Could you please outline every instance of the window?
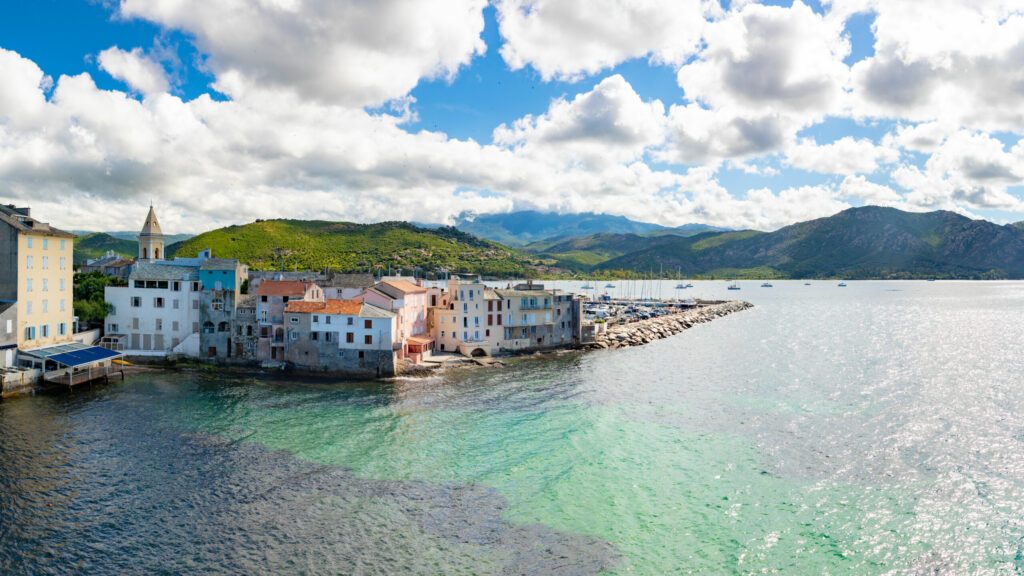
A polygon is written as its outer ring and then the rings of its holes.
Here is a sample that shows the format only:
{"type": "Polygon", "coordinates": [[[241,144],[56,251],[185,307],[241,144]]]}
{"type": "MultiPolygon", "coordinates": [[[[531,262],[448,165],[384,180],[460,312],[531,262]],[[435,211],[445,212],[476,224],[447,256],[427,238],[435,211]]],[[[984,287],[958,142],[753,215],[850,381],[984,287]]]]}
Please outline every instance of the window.
{"type": "Polygon", "coordinates": [[[159,331],[163,329],[162,319],[156,319],[155,322],[155,329],[159,331]]]}
{"type": "Polygon", "coordinates": [[[289,320],[291,324],[298,324],[299,320],[298,318],[293,316],[294,317],[290,317],[289,320]]]}
{"type": "Polygon", "coordinates": [[[208,321],[207,321],[203,323],[203,332],[209,334],[211,334],[215,332],[215,326],[212,322],[208,321]]]}
{"type": "Polygon", "coordinates": [[[463,316],[463,328],[468,327],[468,317],[463,316]]]}
{"type": "Polygon", "coordinates": [[[212,310],[217,311],[222,311],[224,307],[223,304],[223,300],[220,298],[216,298],[212,300],[211,305],[212,310]]]}
{"type": "Polygon", "coordinates": [[[461,338],[465,341],[468,341],[468,333],[469,332],[465,331],[463,333],[463,338],[461,338]]]}
{"type": "Polygon", "coordinates": [[[33,239],[30,235],[28,238],[27,236],[27,248],[30,248],[30,250],[33,246],[33,239]]]}
{"type": "Polygon", "coordinates": [[[354,333],[350,332],[346,333],[346,343],[354,343],[354,333]]]}
{"type": "Polygon", "coordinates": [[[65,279],[63,278],[62,277],[59,281],[59,290],[63,292],[64,290],[65,292],[65,279]]]}
{"type": "Polygon", "coordinates": [[[192,282],[192,292],[196,292],[200,291],[200,283],[198,282],[192,282]]]}
{"type": "Polygon", "coordinates": [[[329,325],[331,324],[331,316],[326,316],[325,319],[325,323],[329,325]]]}
{"type": "Polygon", "coordinates": [[[6,332],[7,334],[11,334],[13,330],[13,322],[11,319],[7,319],[9,320],[6,320],[6,332]]]}
{"type": "Polygon", "coordinates": [[[157,308],[164,308],[164,298],[160,297],[156,297],[155,299],[154,297],[154,307],[157,308]]]}
{"type": "Polygon", "coordinates": [[[31,300],[26,303],[26,313],[27,315],[31,315],[33,310],[33,303],[31,300]]]}
{"type": "Polygon", "coordinates": [[[226,333],[230,332],[230,326],[228,322],[220,322],[217,328],[218,332],[222,333],[226,333]]]}
{"type": "Polygon", "coordinates": [[[318,324],[319,322],[319,315],[313,315],[312,318],[313,323],[318,324]]]}
{"type": "Polygon", "coordinates": [[[332,340],[332,333],[330,332],[325,332],[325,341],[327,342],[331,342],[332,340]]]}
{"type": "Polygon", "coordinates": [[[139,330],[140,322],[140,321],[138,317],[134,317],[133,319],[132,317],[132,329],[135,330],[139,330]]]}
{"type": "Polygon", "coordinates": [[[489,338],[491,334],[489,329],[488,328],[485,332],[485,336],[489,338]]]}
{"type": "Polygon", "coordinates": [[[42,282],[42,291],[44,292],[48,292],[48,279],[43,277],[42,282]]]}
{"type": "Polygon", "coordinates": [[[354,325],[354,318],[352,317],[348,317],[347,320],[347,325],[354,325]]]}
{"type": "Polygon", "coordinates": [[[314,332],[316,331],[310,333],[310,339],[313,341],[318,341],[319,337],[318,336],[318,332],[314,332]]]}
{"type": "Polygon", "coordinates": [[[43,238],[43,249],[46,250],[48,249],[48,238],[43,238]]]}
{"type": "Polygon", "coordinates": [[[44,314],[48,313],[48,300],[44,299],[43,301],[42,299],[42,311],[44,314]]]}
{"type": "Polygon", "coordinates": [[[373,344],[372,339],[372,335],[368,334],[364,336],[364,344],[369,345],[373,344]]]}
{"type": "Polygon", "coordinates": [[[172,290],[175,291],[180,291],[181,286],[179,281],[174,281],[172,285],[172,290]]]}
{"type": "Polygon", "coordinates": [[[27,292],[32,292],[33,290],[33,282],[32,278],[28,278],[26,282],[27,286],[26,285],[27,292]]]}
{"type": "Polygon", "coordinates": [[[298,337],[298,333],[295,332],[291,332],[293,333],[290,333],[290,340],[293,341],[297,341],[298,337]]]}
{"type": "Polygon", "coordinates": [[[468,313],[468,303],[463,303],[463,311],[464,313],[468,313]]]}
{"type": "Polygon", "coordinates": [[[194,310],[198,310],[199,308],[199,301],[198,299],[194,299],[193,301],[192,299],[192,309],[194,310]]]}
{"type": "Polygon", "coordinates": [[[49,336],[49,325],[44,324],[40,326],[40,331],[42,339],[43,338],[48,338],[49,336]]]}
{"type": "Polygon", "coordinates": [[[25,340],[34,340],[35,338],[36,331],[35,327],[30,326],[25,328],[25,340]]]}
{"type": "Polygon", "coordinates": [[[180,325],[178,321],[172,321],[172,331],[174,332],[178,332],[180,328],[180,325]]]}
{"type": "Polygon", "coordinates": [[[368,319],[364,320],[364,328],[367,329],[371,329],[372,327],[372,321],[368,319]]]}
{"type": "Polygon", "coordinates": [[[493,316],[492,314],[488,314],[487,319],[487,324],[488,326],[493,325],[493,316]]]}
{"type": "Polygon", "coordinates": [[[445,336],[445,331],[441,331],[441,337],[444,338],[445,336]]]}
{"type": "Polygon", "coordinates": [[[116,333],[119,329],[119,328],[118,324],[114,323],[112,323],[108,325],[108,332],[112,333],[116,333]]]}
{"type": "Polygon", "coordinates": [[[60,312],[64,312],[65,310],[65,300],[61,299],[59,302],[59,310],[60,312]]]}
{"type": "Polygon", "coordinates": [[[497,325],[500,326],[502,325],[502,316],[503,315],[499,314],[497,316],[497,325]]]}
{"type": "Polygon", "coordinates": [[[59,266],[60,270],[65,270],[66,268],[66,257],[62,256],[59,259],[59,266]]]}
{"type": "Polygon", "coordinates": [[[172,302],[172,308],[176,310],[180,308],[180,300],[178,299],[173,299],[172,302]]]}
{"type": "Polygon", "coordinates": [[[363,359],[365,354],[364,355],[364,351],[359,351],[358,354],[359,359],[363,359]]]}
{"type": "Polygon", "coordinates": [[[61,251],[65,250],[65,242],[67,242],[63,239],[61,239],[59,245],[60,243],[59,248],[61,251]]]}
{"type": "Polygon", "coordinates": [[[141,307],[141,297],[132,297],[131,300],[131,306],[137,308],[141,307]]]}
{"type": "Polygon", "coordinates": [[[42,269],[44,270],[48,270],[48,256],[43,256],[42,259],[42,269]]]}
{"type": "Polygon", "coordinates": [[[268,300],[267,295],[266,297],[265,295],[260,297],[261,301],[261,302],[265,303],[269,301],[268,300]]]}

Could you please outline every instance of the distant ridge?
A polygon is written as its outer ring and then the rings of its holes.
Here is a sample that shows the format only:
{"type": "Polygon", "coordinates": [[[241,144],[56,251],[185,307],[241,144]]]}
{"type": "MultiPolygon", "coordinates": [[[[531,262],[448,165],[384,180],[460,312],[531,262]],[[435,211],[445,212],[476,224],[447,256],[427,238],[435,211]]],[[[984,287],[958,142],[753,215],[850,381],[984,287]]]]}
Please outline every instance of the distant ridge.
{"type": "Polygon", "coordinates": [[[524,246],[531,243],[576,237],[602,233],[643,235],[654,233],[669,233],[684,236],[709,231],[724,230],[701,224],[688,224],[675,228],[632,220],[622,216],[592,213],[563,214],[537,211],[520,211],[507,213],[475,215],[467,213],[459,217],[455,225],[459,230],[511,246],[524,246]]]}
{"type": "Polygon", "coordinates": [[[594,266],[594,270],[681,270],[684,275],[728,277],[833,278],[1024,278],[1024,229],[1014,225],[1001,226],[987,221],[970,219],[952,212],[910,213],[891,208],[869,206],[845,210],[833,216],[795,224],[770,233],[749,232],[707,233],[685,238],[678,237],[606,260],[594,266]]]}

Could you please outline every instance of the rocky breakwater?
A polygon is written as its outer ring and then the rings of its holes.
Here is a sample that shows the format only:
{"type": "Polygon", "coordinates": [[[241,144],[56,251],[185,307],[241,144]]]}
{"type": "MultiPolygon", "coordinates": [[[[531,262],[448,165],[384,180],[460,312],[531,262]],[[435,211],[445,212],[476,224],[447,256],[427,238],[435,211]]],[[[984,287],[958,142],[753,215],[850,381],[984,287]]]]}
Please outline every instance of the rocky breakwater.
{"type": "Polygon", "coordinates": [[[625,324],[614,325],[596,337],[594,342],[586,346],[592,349],[615,349],[642,345],[677,334],[697,324],[708,322],[721,317],[753,307],[750,303],[743,301],[728,301],[703,305],[678,313],[625,324]]]}

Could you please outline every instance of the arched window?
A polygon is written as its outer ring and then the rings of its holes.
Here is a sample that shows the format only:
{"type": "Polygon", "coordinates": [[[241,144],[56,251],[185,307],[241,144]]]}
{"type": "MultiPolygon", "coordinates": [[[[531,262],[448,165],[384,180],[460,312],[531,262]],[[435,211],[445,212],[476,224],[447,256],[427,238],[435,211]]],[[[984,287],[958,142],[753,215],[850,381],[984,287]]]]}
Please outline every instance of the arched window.
{"type": "Polygon", "coordinates": [[[229,332],[230,330],[229,324],[226,322],[220,322],[218,326],[218,332],[229,332]]]}
{"type": "Polygon", "coordinates": [[[160,249],[158,248],[154,248],[154,259],[160,259],[160,249]]]}
{"type": "Polygon", "coordinates": [[[215,329],[215,327],[213,323],[209,321],[205,321],[203,325],[203,332],[206,333],[214,333],[215,329]]]}

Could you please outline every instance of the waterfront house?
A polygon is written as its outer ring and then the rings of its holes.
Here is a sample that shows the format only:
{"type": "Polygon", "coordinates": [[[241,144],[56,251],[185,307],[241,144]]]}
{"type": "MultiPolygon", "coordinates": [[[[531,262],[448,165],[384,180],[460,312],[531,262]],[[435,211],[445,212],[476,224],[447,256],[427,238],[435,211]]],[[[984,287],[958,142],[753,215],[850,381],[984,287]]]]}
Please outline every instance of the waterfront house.
{"type": "Polygon", "coordinates": [[[259,323],[257,317],[256,296],[248,293],[239,296],[235,304],[235,312],[231,322],[233,336],[232,341],[234,347],[233,358],[242,361],[255,361],[259,335],[259,323]]]}
{"type": "Polygon", "coordinates": [[[532,349],[540,349],[572,346],[580,344],[582,325],[582,300],[573,294],[547,290],[542,285],[536,285],[531,282],[508,289],[497,289],[496,293],[504,303],[504,324],[500,349],[511,352],[532,349]]]}
{"type": "Polygon", "coordinates": [[[372,287],[376,282],[372,274],[364,273],[354,273],[350,274],[340,273],[333,273],[324,275],[322,280],[315,280],[323,289],[326,299],[340,299],[345,300],[358,298],[368,289],[372,287]]]}
{"type": "Polygon", "coordinates": [[[402,344],[397,338],[397,314],[358,300],[330,300],[320,301],[290,300],[285,309],[286,341],[286,355],[288,362],[301,369],[340,372],[369,376],[389,376],[398,373],[398,351],[402,344]]]}
{"type": "Polygon", "coordinates": [[[322,288],[314,282],[306,280],[263,280],[259,282],[255,292],[256,296],[257,317],[260,327],[260,332],[257,350],[257,359],[262,362],[282,362],[285,358],[285,329],[284,312],[288,303],[294,301],[304,301],[323,302],[325,298],[322,288]]]}
{"type": "Polygon", "coordinates": [[[214,258],[210,250],[204,250],[195,257],[177,257],[171,260],[164,259],[163,237],[154,209],[151,205],[139,236],[139,256],[130,273],[127,287],[105,287],[105,299],[112,308],[105,321],[104,346],[136,356],[161,356],[179,354],[191,357],[224,358],[230,356],[230,323],[237,295],[246,270],[237,260],[214,258]]]}
{"type": "Polygon", "coordinates": [[[4,394],[12,391],[10,383],[15,381],[18,388],[28,387],[40,380],[61,382],[72,385],[105,375],[111,360],[117,353],[73,341],[73,235],[33,218],[29,208],[3,204],[0,209],[0,305],[3,309],[0,315],[0,361],[5,367],[5,373],[0,375],[1,387],[4,394]],[[13,378],[6,372],[12,364],[31,372],[30,378],[20,374],[13,378]],[[10,346],[11,330],[18,350],[15,356],[10,346]]]}
{"type": "Polygon", "coordinates": [[[496,351],[493,329],[487,326],[487,300],[484,292],[488,289],[479,278],[472,281],[465,281],[456,276],[449,278],[445,296],[439,299],[438,305],[431,308],[430,329],[439,351],[457,352],[467,356],[490,356],[496,351]]]}
{"type": "Polygon", "coordinates": [[[427,315],[431,300],[430,291],[412,279],[400,278],[384,279],[365,291],[362,295],[363,301],[389,311],[394,312],[397,316],[397,338],[401,345],[399,358],[410,358],[414,363],[429,355],[434,344],[428,328],[427,315]]]}

